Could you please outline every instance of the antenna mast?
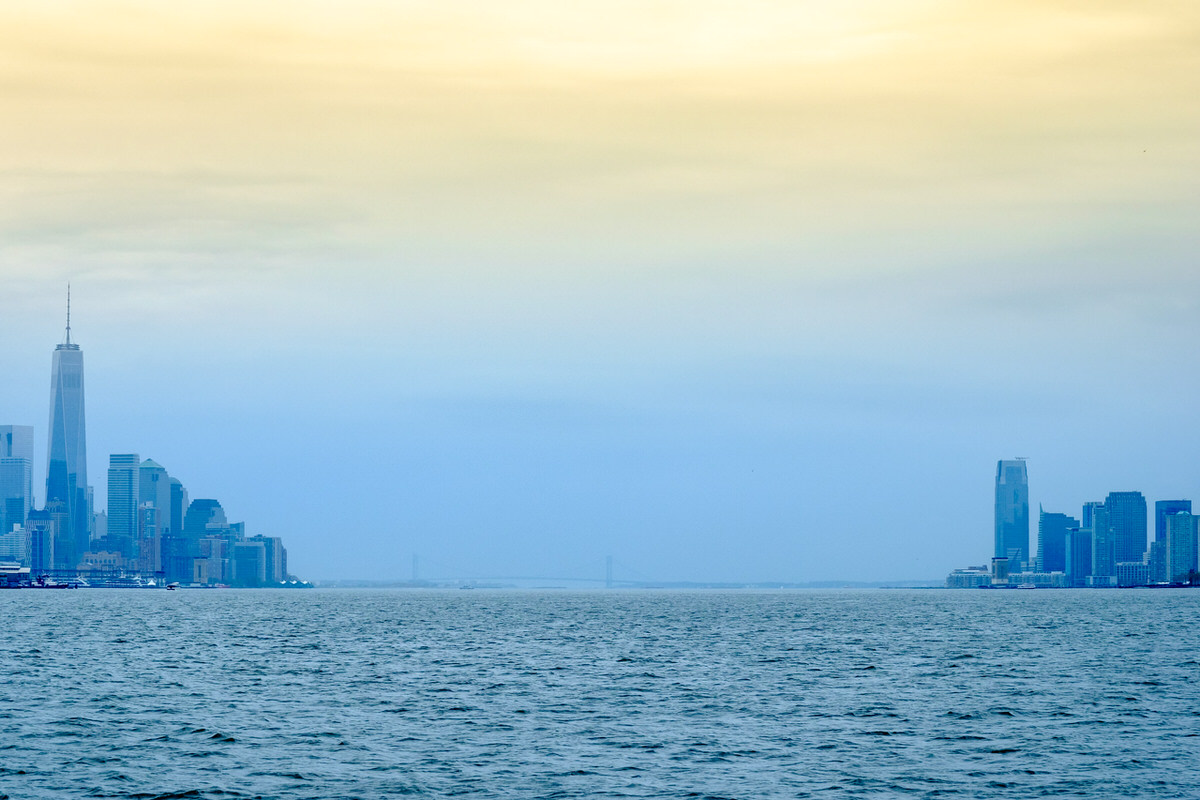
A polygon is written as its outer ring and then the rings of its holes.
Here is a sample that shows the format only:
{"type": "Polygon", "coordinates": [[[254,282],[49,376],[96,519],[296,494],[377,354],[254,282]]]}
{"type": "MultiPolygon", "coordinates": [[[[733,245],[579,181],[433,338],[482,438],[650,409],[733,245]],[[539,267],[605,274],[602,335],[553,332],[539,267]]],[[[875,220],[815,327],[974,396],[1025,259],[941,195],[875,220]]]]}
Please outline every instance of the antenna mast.
{"type": "Polygon", "coordinates": [[[71,328],[70,323],[70,285],[68,282],[67,293],[67,305],[66,328],[66,344],[70,344],[70,332],[71,328]]]}

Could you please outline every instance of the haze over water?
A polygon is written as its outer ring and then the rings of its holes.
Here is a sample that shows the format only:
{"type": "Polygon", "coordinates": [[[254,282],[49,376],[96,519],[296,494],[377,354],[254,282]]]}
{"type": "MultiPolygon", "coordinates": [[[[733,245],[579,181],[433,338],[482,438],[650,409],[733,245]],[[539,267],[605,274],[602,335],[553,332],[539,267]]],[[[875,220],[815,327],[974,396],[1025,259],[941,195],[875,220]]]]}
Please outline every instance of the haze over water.
{"type": "Polygon", "coordinates": [[[197,497],[216,498],[253,534],[286,537],[291,571],[309,579],[403,579],[416,552],[433,577],[528,575],[598,578],[609,554],[654,581],[933,580],[992,554],[992,475],[997,458],[1030,457],[1030,506],[1071,514],[1111,491],[1140,490],[1150,499],[1198,498],[1200,287],[1200,3],[1175,0],[643,0],[483,2],[479,0],[8,0],[0,5],[0,120],[0,310],[0,424],[36,425],[37,453],[45,452],[48,355],[60,337],[64,286],[75,286],[75,336],[87,355],[88,452],[97,508],[105,508],[107,455],[133,452],[164,465],[197,497]]]}
{"type": "Polygon", "coordinates": [[[1200,593],[1185,590],[1016,592],[880,591],[694,592],[642,591],[249,591],[171,592],[134,591],[10,592],[0,594],[0,653],[0,795],[16,798],[104,797],[121,798],[535,797],[734,798],[1193,796],[1200,784],[1200,633],[1200,593]]]}

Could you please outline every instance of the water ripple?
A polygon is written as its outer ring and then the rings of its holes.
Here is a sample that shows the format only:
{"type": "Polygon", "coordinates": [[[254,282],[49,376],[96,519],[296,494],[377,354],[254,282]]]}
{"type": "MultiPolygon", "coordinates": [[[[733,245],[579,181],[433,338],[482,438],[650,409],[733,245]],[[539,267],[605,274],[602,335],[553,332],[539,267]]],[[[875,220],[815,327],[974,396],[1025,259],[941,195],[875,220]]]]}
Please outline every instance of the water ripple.
{"type": "Polygon", "coordinates": [[[682,798],[1030,797],[1194,797],[1200,784],[1200,736],[1196,735],[1200,591],[949,592],[945,591],[747,592],[256,591],[152,592],[0,592],[0,653],[0,798],[195,798],[202,800],[419,797],[682,798]]]}

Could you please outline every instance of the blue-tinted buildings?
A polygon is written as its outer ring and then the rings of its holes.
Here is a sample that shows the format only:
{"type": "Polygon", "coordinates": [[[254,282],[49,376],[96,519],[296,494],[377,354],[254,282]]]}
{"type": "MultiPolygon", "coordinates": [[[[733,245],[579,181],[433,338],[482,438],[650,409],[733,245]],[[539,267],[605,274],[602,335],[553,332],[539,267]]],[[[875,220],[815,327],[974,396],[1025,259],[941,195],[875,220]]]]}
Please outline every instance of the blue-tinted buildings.
{"type": "Polygon", "coordinates": [[[126,560],[134,557],[138,537],[139,471],[141,460],[137,454],[112,454],[109,458],[109,466],[107,476],[107,498],[108,496],[105,550],[119,553],[126,560]]]}
{"type": "Polygon", "coordinates": [[[1192,513],[1192,504],[1190,500],[1159,500],[1154,503],[1155,515],[1154,542],[1162,542],[1166,541],[1166,516],[1181,512],[1192,513]]]}
{"type": "Polygon", "coordinates": [[[88,551],[90,535],[85,419],[83,354],[78,345],[70,341],[69,308],[65,342],[57,346],[53,355],[52,364],[46,496],[46,507],[62,515],[65,528],[56,533],[53,561],[56,569],[73,569],[84,552],[88,551]]]}
{"type": "Polygon", "coordinates": [[[1069,586],[1076,587],[1086,586],[1092,574],[1093,553],[1092,542],[1092,532],[1090,528],[1081,527],[1069,530],[1065,539],[1065,569],[1069,586]]]}
{"type": "Polygon", "coordinates": [[[33,504],[32,486],[34,437],[33,426],[3,425],[0,429],[0,535],[9,534],[16,525],[24,526],[33,504]]]}
{"type": "Polygon", "coordinates": [[[998,462],[995,484],[995,523],[994,558],[1007,557],[1014,571],[1022,570],[1029,559],[1029,497],[1027,473],[1025,460],[1002,460],[998,462]]]}
{"type": "Polygon", "coordinates": [[[1179,583],[1188,581],[1192,573],[1197,570],[1198,555],[1197,528],[1198,518],[1185,510],[1166,516],[1166,573],[1168,581],[1179,583]]]}
{"type": "MultiPolygon", "coordinates": [[[[1107,508],[1105,503],[1091,502],[1084,505],[1083,512],[1084,519],[1090,521],[1089,529],[1091,535],[1092,561],[1090,577],[1094,579],[1116,578],[1116,559],[1115,536],[1111,525],[1107,508]]],[[[1100,581],[1100,585],[1104,585],[1104,581],[1100,581]]]]}
{"type": "Polygon", "coordinates": [[[1080,527],[1080,521],[1065,514],[1044,512],[1039,506],[1038,543],[1037,572],[1066,572],[1066,542],[1068,531],[1080,527]]]}
{"type": "Polygon", "coordinates": [[[1112,531],[1114,552],[1114,563],[1131,562],[1143,562],[1147,548],[1147,503],[1141,492],[1109,492],[1105,502],[1109,525],[1112,531]]]}

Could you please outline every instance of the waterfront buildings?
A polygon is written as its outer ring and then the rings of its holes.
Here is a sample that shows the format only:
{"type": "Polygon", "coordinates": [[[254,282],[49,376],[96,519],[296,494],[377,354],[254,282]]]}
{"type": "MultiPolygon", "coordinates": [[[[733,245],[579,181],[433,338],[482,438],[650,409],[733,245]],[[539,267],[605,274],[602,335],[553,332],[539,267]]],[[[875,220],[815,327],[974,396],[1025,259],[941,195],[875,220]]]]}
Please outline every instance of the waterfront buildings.
{"type": "Polygon", "coordinates": [[[28,530],[23,525],[15,525],[8,533],[0,534],[0,563],[10,563],[21,564],[27,561],[29,550],[28,530]]]}
{"type": "Polygon", "coordinates": [[[1154,542],[1164,542],[1166,538],[1166,516],[1182,511],[1192,513],[1192,504],[1190,500],[1159,500],[1154,503],[1155,517],[1154,542]]]}
{"type": "Polygon", "coordinates": [[[69,298],[65,341],[53,351],[45,506],[35,509],[32,490],[34,429],[30,426],[0,425],[0,561],[18,564],[15,571],[65,581],[83,575],[97,586],[109,581],[177,581],[184,584],[219,585],[237,584],[247,586],[277,585],[288,580],[286,551],[279,537],[246,536],[244,523],[229,523],[219,502],[210,498],[188,503],[188,491],[157,462],[132,453],[110,455],[107,476],[107,510],[94,509],[92,487],[87,485],[83,365],[82,350],[71,341],[69,298]]]}
{"type": "Polygon", "coordinates": [[[1067,577],[1068,586],[1077,587],[1086,586],[1089,578],[1092,574],[1093,554],[1092,541],[1092,532],[1090,528],[1079,527],[1070,529],[1067,533],[1065,540],[1065,562],[1064,571],[1067,577]]]}
{"type": "Polygon", "coordinates": [[[947,578],[946,587],[1127,587],[1200,582],[1200,517],[1191,516],[1191,500],[1164,500],[1155,502],[1155,538],[1148,542],[1147,501],[1139,491],[1110,492],[1104,501],[1084,502],[1079,519],[1039,507],[1037,556],[1031,563],[1022,559],[1022,541],[1027,542],[1028,485],[1024,459],[998,461],[996,476],[994,553],[990,575],[981,567],[953,571],[947,578]]]}
{"type": "Polygon", "coordinates": [[[1198,561],[1197,524],[1200,519],[1185,510],[1166,516],[1166,573],[1168,581],[1177,582],[1187,581],[1196,570],[1198,561]]]}
{"type": "Polygon", "coordinates": [[[184,516],[189,503],[187,491],[178,479],[169,478],[169,531],[173,533],[182,532],[184,516]]]}
{"type": "Polygon", "coordinates": [[[998,461],[995,485],[995,540],[993,557],[1004,557],[1009,559],[1010,564],[1019,564],[1022,570],[1029,559],[1029,500],[1026,464],[1023,459],[998,461]]]}
{"type": "Polygon", "coordinates": [[[1038,539],[1038,554],[1036,564],[1036,573],[1065,572],[1066,566],[1066,540],[1069,529],[1081,527],[1079,520],[1062,513],[1046,512],[1039,505],[1038,539]]]}
{"type": "Polygon", "coordinates": [[[107,489],[108,504],[107,509],[106,535],[101,549],[119,553],[126,559],[133,559],[135,552],[135,544],[138,538],[139,470],[140,460],[138,454],[114,454],[109,457],[107,489]]]}
{"type": "Polygon", "coordinates": [[[148,572],[159,572],[161,568],[161,541],[171,535],[172,486],[175,482],[164,468],[152,459],[147,459],[138,466],[138,516],[139,522],[137,559],[141,569],[148,572]]]}
{"type": "Polygon", "coordinates": [[[1105,500],[1105,506],[1112,531],[1115,563],[1139,563],[1143,560],[1147,546],[1147,503],[1141,492],[1136,491],[1110,492],[1105,500]]]}
{"type": "Polygon", "coordinates": [[[1116,560],[1115,535],[1105,503],[1091,502],[1084,505],[1083,517],[1090,533],[1092,553],[1092,563],[1089,576],[1091,585],[1105,585],[1109,579],[1116,577],[1116,560]]]}
{"type": "Polygon", "coordinates": [[[10,425],[0,425],[0,536],[11,533],[16,526],[23,527],[33,506],[33,469],[34,431],[32,426],[10,425]]]}
{"type": "Polygon", "coordinates": [[[46,573],[54,569],[55,559],[55,543],[58,535],[56,515],[45,509],[35,509],[30,512],[27,523],[28,554],[25,561],[31,568],[35,576],[46,573]]]}

